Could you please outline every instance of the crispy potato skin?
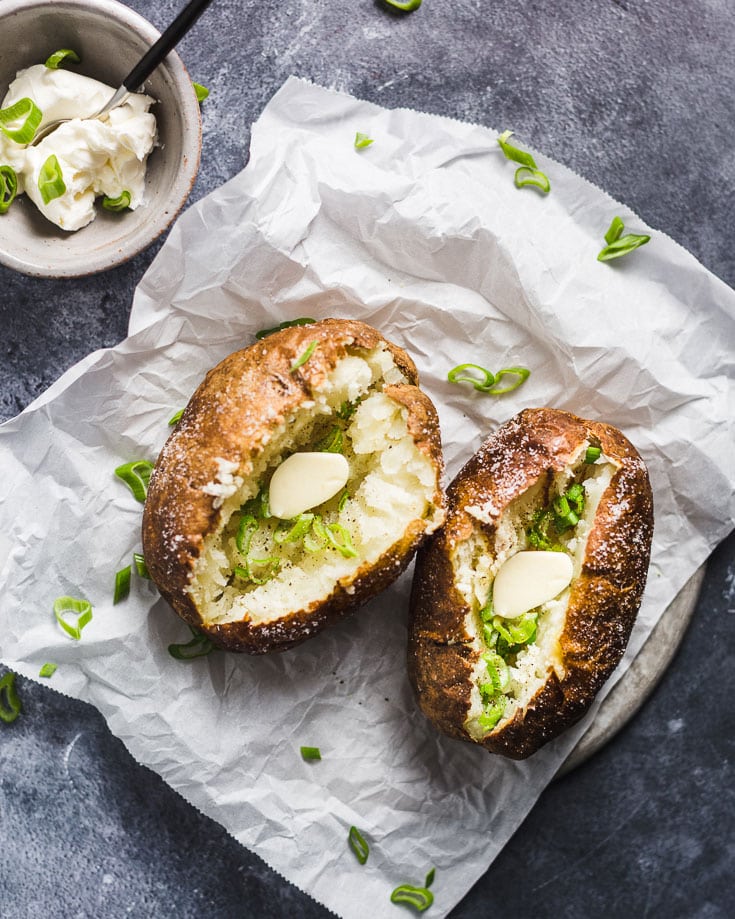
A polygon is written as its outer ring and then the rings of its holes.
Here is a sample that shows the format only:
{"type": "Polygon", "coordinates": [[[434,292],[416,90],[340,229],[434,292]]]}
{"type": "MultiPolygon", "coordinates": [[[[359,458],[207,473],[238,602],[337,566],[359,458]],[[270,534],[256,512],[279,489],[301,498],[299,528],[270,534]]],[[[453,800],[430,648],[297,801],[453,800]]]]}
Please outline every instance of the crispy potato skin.
{"type": "MultiPolygon", "coordinates": [[[[491,507],[491,521],[498,521],[511,502],[539,480],[550,482],[553,474],[564,469],[581,443],[588,439],[597,440],[607,456],[621,463],[600,501],[587,542],[581,574],[574,580],[560,644],[565,673],[561,681],[553,670],[525,710],[519,710],[508,724],[497,727],[482,743],[491,752],[517,759],[526,758],[581,718],[622,657],[634,623],[646,581],[653,529],[653,500],[646,467],[636,450],[618,429],[555,409],[527,409],[506,423],[482,445],[449,486],[447,520],[418,553],[412,591],[409,627],[408,670],[422,710],[439,730],[455,738],[474,742],[463,726],[470,706],[471,674],[478,653],[471,646],[464,620],[470,610],[455,585],[452,561],[455,549],[480,523],[465,511],[469,505],[491,507]]],[[[495,523],[485,527],[492,540],[495,523]]]]}
{"type": "Polygon", "coordinates": [[[384,388],[385,393],[409,409],[408,427],[419,449],[429,457],[437,471],[436,506],[443,509],[444,497],[440,486],[443,464],[438,417],[433,403],[418,387],[418,374],[411,358],[368,325],[354,320],[328,319],[313,324],[287,328],[230,355],[210,371],[192,397],[159,456],[150,480],[143,516],[142,537],[147,567],[164,598],[185,621],[204,632],[221,648],[255,654],[287,649],[312,635],[390,584],[407,565],[425,535],[426,523],[416,521],[373,566],[363,565],[349,583],[341,584],[318,603],[267,624],[255,625],[247,621],[207,626],[186,589],[206,537],[221,526],[221,510],[203,488],[216,479],[220,459],[238,464],[238,474],[246,477],[273,432],[288,417],[294,415],[343,358],[357,349],[369,351],[384,343],[408,382],[384,388]],[[291,367],[313,342],[318,343],[310,358],[293,373],[291,367]]]}

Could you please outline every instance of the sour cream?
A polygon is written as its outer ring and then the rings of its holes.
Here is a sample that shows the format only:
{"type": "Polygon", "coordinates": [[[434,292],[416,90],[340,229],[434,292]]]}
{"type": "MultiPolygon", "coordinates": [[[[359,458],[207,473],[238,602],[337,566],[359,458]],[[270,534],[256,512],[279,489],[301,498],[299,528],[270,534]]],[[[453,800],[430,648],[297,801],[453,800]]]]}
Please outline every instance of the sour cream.
{"type": "Polygon", "coordinates": [[[19,193],[24,191],[46,218],[64,230],[75,231],[89,224],[96,216],[94,201],[99,195],[117,199],[125,190],[130,194],[130,210],[145,203],[145,176],[147,159],[156,142],[156,120],[149,110],[156,100],[144,94],[131,94],[125,102],[100,119],[85,120],[100,110],[115,92],[115,88],[93,79],[62,69],[53,70],[43,65],[34,65],[18,73],[0,106],[5,109],[25,97],[32,99],[44,115],[40,126],[61,118],[72,118],[33,147],[19,144],[0,132],[0,165],[9,165],[17,172],[19,193]],[[45,205],[38,187],[39,174],[44,164],[52,154],[57,157],[66,191],[45,205]]]}

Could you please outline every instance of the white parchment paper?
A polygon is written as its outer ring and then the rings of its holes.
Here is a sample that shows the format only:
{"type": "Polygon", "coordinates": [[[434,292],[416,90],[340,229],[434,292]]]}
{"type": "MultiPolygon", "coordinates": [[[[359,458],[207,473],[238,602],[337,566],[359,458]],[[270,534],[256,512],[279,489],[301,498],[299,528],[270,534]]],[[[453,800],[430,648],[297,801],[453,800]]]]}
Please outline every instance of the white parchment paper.
{"type": "Polygon", "coordinates": [[[552,405],[619,426],[643,452],[655,492],[656,528],[651,574],[639,620],[617,680],[681,586],[733,526],[735,469],[732,428],[735,411],[735,294],[680,247],[594,187],[539,153],[535,159],[553,183],[549,196],[513,186],[513,169],[496,144],[497,131],[408,111],[390,111],[291,78],[274,97],[253,129],[250,163],[243,172],[183,215],[136,292],[128,339],[115,348],[90,355],[0,432],[0,638],[3,663],[33,679],[45,660],[59,664],[50,686],[95,704],[133,754],[290,880],[343,917],[397,916],[389,892],[399,883],[421,884],[429,867],[436,866],[434,915],[445,915],[489,866],[587,726],[591,718],[522,764],[437,735],[417,710],[405,673],[406,609],[411,573],[346,621],[287,653],[254,659],[220,652],[185,664],[169,657],[167,646],[190,634],[146,581],[136,580],[128,601],[112,606],[113,575],[139,547],[140,506],[112,472],[121,461],[155,457],[168,433],[167,420],[187,399],[208,368],[231,351],[252,342],[254,331],[297,316],[345,316],[365,319],[410,352],[440,413],[449,475],[453,475],[492,429],[525,406],[552,405]],[[493,369],[520,364],[533,369],[528,382],[507,397],[491,398],[445,381],[448,369],[467,360],[493,369]],[[617,213],[631,232],[651,232],[652,242],[614,265],[595,261],[606,228],[617,213]],[[87,597],[95,616],[77,643],[57,628],[52,603],[61,593],[87,597]],[[370,861],[362,868],[346,845],[352,823],[371,841],[370,861]],[[299,745],[320,746],[322,762],[302,762],[299,745]],[[357,130],[374,138],[373,146],[357,152],[352,143],[357,130]]]}

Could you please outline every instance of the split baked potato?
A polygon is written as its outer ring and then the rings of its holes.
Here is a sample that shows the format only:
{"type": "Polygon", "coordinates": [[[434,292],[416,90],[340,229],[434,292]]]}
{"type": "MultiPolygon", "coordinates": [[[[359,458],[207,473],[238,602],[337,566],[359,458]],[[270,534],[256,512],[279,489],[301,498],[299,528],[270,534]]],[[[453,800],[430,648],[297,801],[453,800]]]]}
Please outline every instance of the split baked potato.
{"type": "Polygon", "coordinates": [[[419,389],[416,369],[408,354],[359,321],[332,319],[284,328],[231,355],[211,370],[192,397],[160,455],[150,479],[143,517],[143,549],[148,569],[160,592],[180,616],[221,648],[255,654],[285,649],[311,636],[390,584],[408,564],[421,541],[444,521],[443,461],[437,413],[429,398],[419,389]]]}
{"type": "Polygon", "coordinates": [[[646,582],[653,528],[652,492],[644,463],[632,444],[616,428],[553,409],[527,409],[503,425],[464,466],[448,489],[447,521],[418,552],[411,598],[408,667],[422,710],[440,731],[516,759],[526,758],[582,717],[624,653],[646,582]]]}

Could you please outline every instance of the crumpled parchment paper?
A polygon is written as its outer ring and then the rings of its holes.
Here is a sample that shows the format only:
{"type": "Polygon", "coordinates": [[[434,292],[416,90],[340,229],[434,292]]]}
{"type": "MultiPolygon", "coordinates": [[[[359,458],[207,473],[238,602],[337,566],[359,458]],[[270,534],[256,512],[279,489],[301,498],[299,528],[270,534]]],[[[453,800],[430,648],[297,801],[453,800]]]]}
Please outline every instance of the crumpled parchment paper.
{"type": "Polygon", "coordinates": [[[650,244],[612,265],[595,261],[606,229],[617,213],[631,232],[649,232],[638,217],[562,166],[537,154],[553,188],[548,197],[513,185],[514,166],[500,152],[496,131],[410,111],[391,111],[291,78],[271,101],[253,129],[251,159],[245,171],[184,213],[137,290],[128,340],[89,356],[0,432],[0,656],[6,665],[33,679],[46,660],[59,664],[50,686],[95,704],[131,753],[295,884],[343,917],[396,916],[388,895],[400,883],[422,884],[429,867],[436,867],[434,915],[445,915],[488,867],[595,715],[524,763],[507,761],[435,733],[417,709],[405,673],[406,611],[411,573],[348,620],[287,653],[257,658],[221,653],[183,663],[167,654],[168,643],[186,641],[190,634],[146,581],[136,579],[128,601],[112,606],[113,576],[140,546],[141,507],[112,472],[124,460],[155,457],[168,433],[167,420],[187,399],[208,368],[231,351],[252,342],[254,331],[297,316],[348,316],[366,320],[409,351],[440,414],[449,475],[455,474],[489,432],[523,407],[547,404],[611,422],[631,437],[649,465],[655,495],[656,531],[648,588],[628,654],[608,687],[621,676],[676,593],[733,525],[735,294],[674,242],[652,229],[650,244]],[[533,372],[514,393],[496,399],[446,381],[447,370],[467,360],[496,370],[521,363],[533,372]],[[86,596],[95,612],[78,643],[59,630],[51,610],[55,596],[86,596]],[[370,842],[370,860],[361,867],[346,843],[353,823],[370,842]],[[302,762],[300,745],[320,746],[321,762],[302,762]],[[371,147],[354,150],[356,130],[375,138],[371,147]]]}

